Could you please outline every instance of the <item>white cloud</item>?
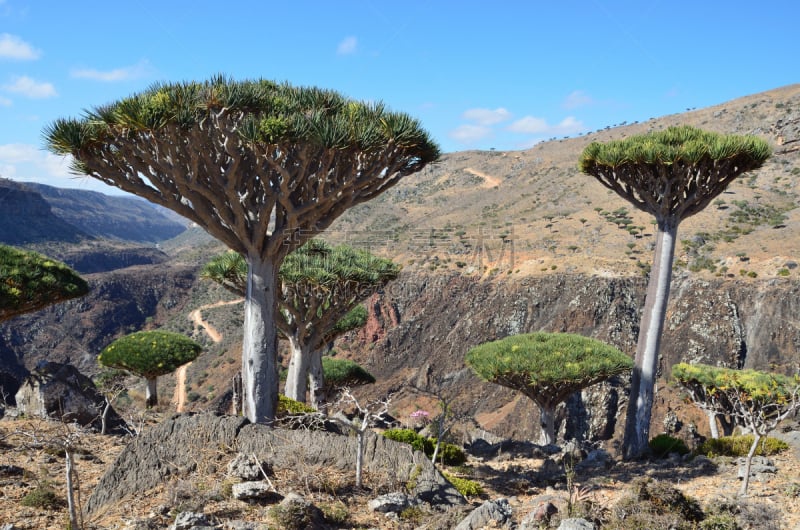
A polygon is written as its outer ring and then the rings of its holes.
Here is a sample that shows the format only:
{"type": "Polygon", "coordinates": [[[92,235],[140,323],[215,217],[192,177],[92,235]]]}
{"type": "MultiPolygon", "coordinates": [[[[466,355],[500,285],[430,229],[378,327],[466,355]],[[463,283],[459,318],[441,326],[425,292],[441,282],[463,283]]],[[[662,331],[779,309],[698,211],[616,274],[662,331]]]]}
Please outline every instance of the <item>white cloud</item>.
{"type": "Polygon", "coordinates": [[[352,54],[356,52],[358,42],[356,36],[348,36],[339,43],[337,49],[337,55],[347,55],[352,54]]]}
{"type": "Polygon", "coordinates": [[[453,139],[464,144],[471,144],[488,137],[492,135],[492,130],[488,127],[478,125],[466,124],[458,127],[450,132],[449,136],[453,139]]]}
{"type": "Polygon", "coordinates": [[[68,170],[72,158],[53,154],[34,145],[16,143],[18,144],[0,144],[0,176],[23,182],[36,182],[62,188],[77,188],[98,191],[110,194],[122,194],[121,190],[108,186],[97,180],[87,176],[76,176],[68,170]]]}
{"type": "Polygon", "coordinates": [[[493,110],[480,108],[467,109],[462,115],[462,118],[471,121],[475,122],[479,125],[484,126],[492,125],[506,121],[512,117],[512,114],[504,108],[498,108],[493,110]]]}
{"type": "Polygon", "coordinates": [[[41,52],[35,49],[29,44],[18,37],[7,33],[0,34],[0,58],[19,60],[34,60],[40,58],[41,52]]]}
{"type": "Polygon", "coordinates": [[[536,134],[545,133],[549,127],[545,119],[530,116],[526,116],[512,123],[508,128],[509,131],[527,134],[536,134]]]}
{"type": "Polygon", "coordinates": [[[152,74],[153,69],[148,61],[143,60],[134,65],[104,71],[95,69],[87,68],[73,69],[70,73],[72,78],[87,79],[105,82],[115,82],[141,78],[146,77],[152,74]]]}
{"type": "Polygon", "coordinates": [[[579,90],[575,90],[567,96],[565,100],[562,105],[563,108],[568,109],[573,109],[584,106],[594,103],[593,98],[583,91],[579,90]]]}
{"type": "Polygon", "coordinates": [[[21,76],[15,78],[12,83],[4,85],[3,88],[7,91],[20,94],[26,97],[34,99],[42,99],[57,96],[55,88],[51,83],[43,82],[39,82],[27,76],[21,76]]]}
{"type": "Polygon", "coordinates": [[[508,131],[525,134],[534,134],[567,135],[579,132],[586,129],[585,125],[574,117],[569,116],[564,119],[557,125],[549,125],[545,119],[531,116],[527,116],[513,123],[508,127],[508,131]]]}

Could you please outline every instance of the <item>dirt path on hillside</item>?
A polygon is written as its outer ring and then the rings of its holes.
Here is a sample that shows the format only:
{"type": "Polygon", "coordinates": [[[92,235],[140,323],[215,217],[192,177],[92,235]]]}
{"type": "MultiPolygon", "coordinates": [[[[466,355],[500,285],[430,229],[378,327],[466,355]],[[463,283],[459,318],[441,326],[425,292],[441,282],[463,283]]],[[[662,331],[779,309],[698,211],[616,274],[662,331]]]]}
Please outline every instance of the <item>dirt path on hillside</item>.
{"type": "Polygon", "coordinates": [[[490,188],[498,186],[502,183],[502,180],[498,178],[478,171],[471,168],[464,168],[464,171],[484,179],[484,184],[483,182],[482,187],[486,188],[490,188]]]}
{"type": "MultiPolygon", "coordinates": [[[[202,306],[189,314],[189,318],[197,327],[201,327],[214,343],[219,343],[222,339],[222,334],[208,322],[202,319],[202,311],[213,308],[241,303],[244,299],[237,299],[229,301],[220,301],[202,306]]],[[[176,385],[173,400],[176,405],[176,411],[180,413],[184,411],[186,400],[186,392],[185,387],[186,373],[188,368],[191,364],[191,362],[179,367],[176,372],[176,385]]]]}

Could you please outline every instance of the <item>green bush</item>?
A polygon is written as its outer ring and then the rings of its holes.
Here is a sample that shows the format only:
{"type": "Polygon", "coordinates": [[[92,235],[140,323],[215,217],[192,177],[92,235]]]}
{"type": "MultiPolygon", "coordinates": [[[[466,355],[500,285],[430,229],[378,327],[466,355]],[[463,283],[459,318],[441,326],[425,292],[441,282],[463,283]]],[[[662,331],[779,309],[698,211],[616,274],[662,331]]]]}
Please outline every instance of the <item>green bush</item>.
{"type": "Polygon", "coordinates": [[[288,415],[293,415],[308,414],[317,412],[314,408],[298,401],[292,399],[282,394],[279,394],[279,399],[276,416],[280,417],[288,415]]]}
{"type": "MultiPolygon", "coordinates": [[[[753,443],[754,439],[752,435],[742,435],[738,436],[728,436],[715,439],[708,439],[696,449],[697,453],[711,457],[718,456],[741,457],[747,455],[753,443]]],[[[764,437],[759,444],[755,454],[761,456],[766,456],[778,454],[790,448],[785,442],[772,437],[764,437]]]]}
{"type": "Polygon", "coordinates": [[[684,455],[690,452],[684,441],[678,438],[665,434],[661,434],[649,440],[649,446],[655,457],[660,458],[664,458],[668,457],[670,453],[677,453],[681,455],[684,455]]]}
{"type": "Polygon", "coordinates": [[[484,493],[482,486],[476,481],[464,478],[457,477],[445,472],[443,475],[463,496],[468,497],[478,496],[484,493]]]}
{"type": "Polygon", "coordinates": [[[48,509],[52,510],[59,509],[64,502],[58,497],[53,489],[46,485],[40,485],[33,490],[21,499],[20,503],[24,506],[42,509],[48,509]]]}
{"type": "MultiPolygon", "coordinates": [[[[416,450],[422,451],[429,458],[433,456],[436,444],[436,439],[422,436],[412,429],[388,429],[382,434],[387,438],[396,441],[409,444],[416,450]]],[[[443,464],[457,466],[466,462],[466,455],[461,448],[453,444],[443,442],[440,444],[439,453],[436,458],[443,464]]]]}
{"type": "Polygon", "coordinates": [[[140,331],[120,338],[104,348],[98,356],[98,362],[102,365],[107,367],[126,370],[130,372],[149,379],[168,374],[182,365],[195,360],[202,351],[201,345],[181,334],[163,331],[140,331]]]}

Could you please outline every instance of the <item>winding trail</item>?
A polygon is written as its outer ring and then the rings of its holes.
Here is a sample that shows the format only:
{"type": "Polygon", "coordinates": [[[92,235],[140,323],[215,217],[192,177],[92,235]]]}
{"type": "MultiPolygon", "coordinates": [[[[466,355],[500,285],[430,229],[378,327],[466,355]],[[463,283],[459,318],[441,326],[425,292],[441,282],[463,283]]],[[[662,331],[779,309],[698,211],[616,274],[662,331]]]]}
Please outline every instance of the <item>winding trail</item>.
{"type": "Polygon", "coordinates": [[[464,168],[464,171],[471,174],[484,179],[484,183],[480,186],[486,188],[491,188],[502,184],[502,180],[498,178],[476,170],[468,167],[469,168],[464,168]]]}
{"type": "MultiPolygon", "coordinates": [[[[222,339],[221,333],[208,322],[202,319],[202,311],[213,308],[241,303],[245,299],[238,299],[227,301],[220,301],[202,306],[190,313],[188,317],[196,326],[202,328],[209,337],[215,343],[219,343],[222,339]]],[[[180,413],[184,411],[186,400],[186,392],[185,388],[186,372],[191,362],[179,367],[176,372],[176,383],[174,395],[172,400],[176,405],[176,411],[180,413]]]]}

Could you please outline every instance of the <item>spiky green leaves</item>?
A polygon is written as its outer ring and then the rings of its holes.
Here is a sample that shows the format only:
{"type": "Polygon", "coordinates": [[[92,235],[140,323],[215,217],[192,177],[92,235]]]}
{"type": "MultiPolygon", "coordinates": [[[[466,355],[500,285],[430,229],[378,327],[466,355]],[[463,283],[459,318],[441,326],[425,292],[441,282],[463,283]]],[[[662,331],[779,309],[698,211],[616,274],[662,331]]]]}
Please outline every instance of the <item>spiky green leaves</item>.
{"type": "Polygon", "coordinates": [[[687,126],[679,126],[664,130],[603,143],[594,142],[585,148],[579,160],[579,167],[583,172],[591,174],[598,165],[613,168],[628,164],[657,165],[670,165],[675,164],[696,165],[705,159],[716,161],[737,158],[747,171],[760,167],[772,153],[767,142],[755,136],[724,135],[687,126]]]}
{"type": "Polygon", "coordinates": [[[357,363],[344,359],[338,359],[330,357],[322,357],[322,364],[326,391],[332,391],[338,388],[355,386],[374,383],[376,378],[357,363]]]}
{"type": "Polygon", "coordinates": [[[202,346],[181,334],[161,331],[141,331],[120,338],[102,350],[98,357],[98,361],[101,365],[112,368],[123,369],[145,378],[150,379],[170,373],[182,365],[195,360],[202,350],[202,346]]]}
{"type": "Polygon", "coordinates": [[[352,100],[333,91],[310,87],[300,87],[263,80],[234,81],[221,75],[204,82],[188,82],[155,85],[145,91],[88,112],[80,119],[58,120],[46,129],[44,135],[49,149],[60,154],[74,154],[110,140],[114,135],[157,132],[172,125],[184,130],[205,124],[211,114],[226,113],[234,118],[240,136],[250,145],[304,143],[328,149],[370,151],[382,148],[391,143],[401,149],[410,150],[423,164],[437,159],[440,151],[418,121],[405,114],[388,111],[382,103],[368,103],[352,100]]]}
{"type": "Polygon", "coordinates": [[[678,363],[672,367],[672,375],[679,384],[688,389],[702,389],[705,396],[713,396],[732,392],[739,395],[742,399],[754,407],[762,407],[769,404],[781,404],[786,402],[794,396],[800,387],[800,377],[792,377],[755,370],[738,370],[699,364],[678,363]]]}
{"type": "Polygon", "coordinates": [[[571,394],[595,383],[630,370],[633,364],[631,358],[612,346],[597,340],[573,334],[540,332],[510,336],[500,340],[486,343],[470,349],[466,357],[466,362],[482,379],[519,391],[540,403],[558,403],[571,394]]]}
{"type": "Polygon", "coordinates": [[[5,245],[0,245],[0,321],[28,312],[34,311],[55,303],[82,296],[89,292],[88,284],[70,268],[63,264],[34,252],[21,250],[5,245]]]}

